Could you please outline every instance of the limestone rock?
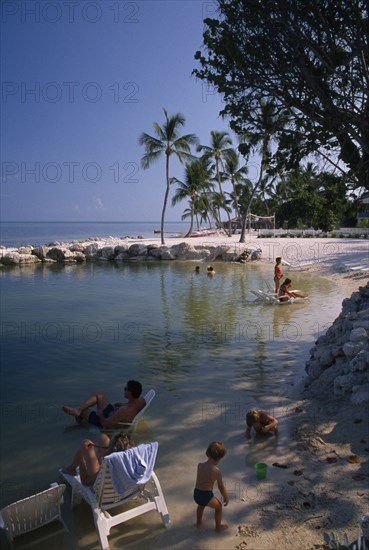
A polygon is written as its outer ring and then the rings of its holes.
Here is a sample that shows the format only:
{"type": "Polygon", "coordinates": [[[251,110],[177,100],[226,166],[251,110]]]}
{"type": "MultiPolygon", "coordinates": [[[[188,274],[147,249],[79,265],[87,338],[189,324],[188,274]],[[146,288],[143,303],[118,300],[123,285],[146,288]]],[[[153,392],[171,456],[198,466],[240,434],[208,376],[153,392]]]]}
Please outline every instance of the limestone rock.
{"type": "Polygon", "coordinates": [[[369,352],[365,350],[361,350],[350,362],[350,368],[352,372],[369,370],[369,352]]]}
{"type": "Polygon", "coordinates": [[[26,254],[27,253],[23,253],[19,254],[19,264],[29,264],[40,263],[41,261],[39,258],[34,255],[30,254],[32,253],[26,254]]]}
{"type": "Polygon", "coordinates": [[[97,251],[96,254],[96,259],[99,260],[106,261],[114,259],[115,255],[115,250],[113,246],[105,246],[97,251]]]}
{"type": "Polygon", "coordinates": [[[19,264],[19,260],[20,254],[17,252],[9,252],[1,257],[1,260],[2,264],[7,265],[15,265],[19,264]]]}
{"type": "Polygon", "coordinates": [[[129,246],[127,245],[118,245],[114,247],[114,251],[115,259],[118,255],[122,255],[125,254],[128,258],[128,250],[129,246]]]}
{"type": "Polygon", "coordinates": [[[76,262],[76,260],[75,253],[66,248],[62,248],[54,247],[48,251],[47,256],[49,258],[61,263],[72,263],[76,262]]]}
{"type": "Polygon", "coordinates": [[[136,244],[133,244],[129,247],[128,252],[130,257],[143,256],[147,256],[147,249],[146,245],[138,243],[134,243],[136,244]]]}
{"type": "Polygon", "coordinates": [[[83,244],[81,243],[74,243],[68,248],[73,252],[83,252],[84,248],[85,248],[83,244]]]}
{"type": "Polygon", "coordinates": [[[351,401],[356,405],[360,405],[361,404],[369,401],[369,383],[367,383],[367,384],[355,386],[352,389],[351,401]]]}
{"type": "Polygon", "coordinates": [[[357,342],[346,342],[343,347],[343,352],[346,357],[351,358],[357,354],[363,349],[364,345],[365,345],[362,341],[357,342]]]}
{"type": "Polygon", "coordinates": [[[344,375],[336,377],[334,381],[334,395],[337,396],[342,396],[351,391],[352,388],[354,384],[354,378],[352,374],[346,374],[348,375],[344,375]]]}
{"type": "Polygon", "coordinates": [[[86,257],[86,259],[92,260],[96,258],[96,254],[99,249],[99,247],[97,243],[96,242],[92,242],[92,243],[86,246],[83,251],[86,257]]]}
{"type": "Polygon", "coordinates": [[[367,340],[368,339],[368,335],[364,327],[360,327],[358,328],[354,328],[351,332],[350,337],[350,341],[353,342],[358,342],[366,339],[367,340]]]}
{"type": "Polygon", "coordinates": [[[10,252],[1,257],[1,261],[3,265],[17,265],[32,264],[41,262],[41,260],[36,256],[30,253],[10,252]]]}
{"type": "Polygon", "coordinates": [[[324,335],[318,338],[314,346],[310,351],[310,359],[305,363],[305,368],[313,387],[331,387],[334,395],[339,397],[351,392],[353,401],[358,403],[366,399],[365,392],[359,389],[369,384],[369,340],[368,336],[369,312],[369,283],[364,287],[360,287],[358,292],[353,293],[351,297],[343,301],[341,313],[324,335]]]}
{"type": "Polygon", "coordinates": [[[306,366],[305,369],[309,377],[313,380],[317,379],[322,374],[323,370],[324,370],[319,361],[319,360],[310,359],[310,360],[306,362],[306,366]]]}
{"type": "Polygon", "coordinates": [[[24,246],[19,248],[18,249],[18,253],[21,254],[25,254],[29,255],[32,254],[32,247],[28,246],[24,246]]]}
{"type": "Polygon", "coordinates": [[[48,256],[47,256],[49,249],[49,247],[45,246],[41,246],[33,248],[32,253],[32,254],[36,256],[40,259],[44,261],[48,256]]]}

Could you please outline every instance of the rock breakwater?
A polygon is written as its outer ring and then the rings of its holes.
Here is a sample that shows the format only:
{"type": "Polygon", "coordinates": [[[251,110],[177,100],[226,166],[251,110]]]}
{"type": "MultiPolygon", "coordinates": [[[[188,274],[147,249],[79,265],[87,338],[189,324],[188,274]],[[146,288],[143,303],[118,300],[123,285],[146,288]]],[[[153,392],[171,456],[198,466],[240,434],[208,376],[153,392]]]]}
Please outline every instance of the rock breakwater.
{"type": "Polygon", "coordinates": [[[334,396],[339,397],[350,394],[351,401],[356,405],[369,400],[369,282],[365,287],[361,287],[342,303],[342,310],[340,314],[326,333],[318,338],[315,345],[310,351],[311,358],[306,362],[305,370],[308,375],[309,389],[319,391],[323,388],[325,392],[331,392],[334,396]]]}
{"type": "Polygon", "coordinates": [[[170,246],[162,245],[124,242],[124,240],[106,239],[102,241],[92,238],[85,241],[74,241],[70,243],[54,243],[35,247],[27,246],[16,249],[4,248],[0,250],[0,265],[19,265],[39,263],[50,263],[54,262],[63,263],[118,261],[128,262],[158,260],[193,260],[213,262],[217,260],[222,261],[240,261],[240,257],[246,256],[251,258],[254,251],[238,244],[191,244],[183,242],[170,246]]]}

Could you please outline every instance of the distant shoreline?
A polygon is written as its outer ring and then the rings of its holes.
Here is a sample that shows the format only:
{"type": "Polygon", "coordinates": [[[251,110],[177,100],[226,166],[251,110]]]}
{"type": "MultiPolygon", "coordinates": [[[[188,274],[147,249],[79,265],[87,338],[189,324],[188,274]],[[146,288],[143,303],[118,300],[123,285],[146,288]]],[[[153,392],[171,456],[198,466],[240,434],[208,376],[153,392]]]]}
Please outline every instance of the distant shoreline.
{"type": "MultiPolygon", "coordinates": [[[[243,252],[246,248],[251,249],[261,248],[262,253],[260,262],[274,264],[276,256],[281,256],[285,262],[284,269],[285,274],[295,271],[305,271],[326,277],[343,287],[347,296],[367,281],[369,272],[354,271],[355,266],[369,266],[369,241],[364,239],[344,238],[258,238],[257,233],[246,234],[246,243],[239,243],[239,235],[226,236],[222,234],[192,238],[176,237],[166,238],[164,248],[159,236],[140,238],[135,237],[117,238],[117,237],[78,239],[65,242],[59,241],[39,246],[64,250],[73,248],[82,250],[92,244],[97,250],[122,247],[122,251],[134,245],[137,250],[146,247],[156,249],[158,253],[165,252],[164,256],[151,259],[174,260],[169,251],[176,250],[181,245],[188,254],[177,259],[199,261],[208,261],[206,256],[202,259],[198,251],[210,249],[214,257],[212,261],[231,261],[234,256],[243,252]]],[[[0,264],[4,268],[3,261],[4,256],[18,253],[20,247],[1,247],[0,252],[0,264]]],[[[34,247],[30,245],[22,247],[24,251],[31,255],[34,247]]],[[[113,254],[112,257],[104,257],[100,260],[116,260],[113,254]]],[[[143,257],[139,258],[144,261],[143,257]]]]}

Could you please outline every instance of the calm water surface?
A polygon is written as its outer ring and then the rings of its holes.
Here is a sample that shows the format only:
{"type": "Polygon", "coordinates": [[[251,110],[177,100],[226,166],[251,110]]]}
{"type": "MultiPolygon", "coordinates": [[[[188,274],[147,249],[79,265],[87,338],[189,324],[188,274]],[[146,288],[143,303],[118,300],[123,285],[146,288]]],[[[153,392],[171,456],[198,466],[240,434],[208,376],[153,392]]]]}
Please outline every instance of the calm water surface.
{"type": "Polygon", "coordinates": [[[58,468],[67,462],[81,439],[92,434],[73,424],[73,420],[59,411],[62,403],[77,404],[93,390],[104,388],[113,401],[122,397],[124,382],[131,377],[142,381],[144,389],[156,388],[157,396],[151,406],[141,439],[158,439],[166,466],[177,460],[178,447],[185,433],[191,449],[206,447],[208,439],[219,437],[230,427],[243,429],[245,412],[248,407],[260,405],[270,410],[285,403],[287,387],[303,373],[304,365],[314,341],[331,323],[340,311],[342,298],[332,283],[300,273],[293,273],[294,287],[309,292],[311,303],[277,306],[254,305],[250,289],[265,288],[265,281],[272,278],[272,267],[258,264],[242,265],[216,264],[216,276],[209,279],[203,266],[200,275],[194,273],[194,264],[185,262],[126,264],[45,265],[1,269],[2,345],[1,391],[2,405],[1,438],[1,505],[40,490],[56,479],[58,468]],[[213,429],[221,433],[209,434],[209,421],[219,419],[213,429]]]}

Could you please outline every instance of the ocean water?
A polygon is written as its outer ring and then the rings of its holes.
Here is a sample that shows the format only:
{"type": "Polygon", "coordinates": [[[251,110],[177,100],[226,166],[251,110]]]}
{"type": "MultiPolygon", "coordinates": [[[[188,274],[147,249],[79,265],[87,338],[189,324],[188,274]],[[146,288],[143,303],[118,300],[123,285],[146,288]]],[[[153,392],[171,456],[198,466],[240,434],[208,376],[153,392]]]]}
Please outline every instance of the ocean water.
{"type": "MultiPolygon", "coordinates": [[[[74,240],[79,240],[86,239],[90,237],[124,237],[129,236],[136,237],[140,235],[147,238],[154,236],[154,231],[160,230],[160,222],[151,221],[153,222],[0,222],[0,245],[7,247],[16,247],[29,244],[35,246],[41,245],[56,241],[67,242],[74,240]]],[[[164,227],[165,233],[183,232],[188,230],[189,226],[189,222],[166,222],[164,227]]]]}
{"type": "MultiPolygon", "coordinates": [[[[132,378],[140,380],[145,391],[153,387],[157,394],[135,436],[136,443],[158,440],[159,448],[156,470],[164,487],[175,520],[177,491],[191,502],[188,522],[193,522],[191,492],[196,462],[202,459],[210,440],[223,440],[229,450],[227,484],[238,488],[246,470],[253,472],[254,453],[245,454],[244,432],[246,411],[251,407],[261,407],[278,416],[282,434],[276,446],[259,447],[257,461],[268,461],[272,452],[281,452],[289,446],[287,430],[290,390],[303,376],[305,362],[316,338],[327,329],[340,312],[343,295],[331,281],[300,272],[292,273],[293,286],[309,293],[310,302],[290,305],[266,306],[255,304],[251,290],[264,289],[273,279],[273,265],[215,263],[216,275],[208,278],[205,265],[196,275],[193,262],[153,262],[143,263],[91,263],[72,265],[50,265],[4,266],[1,270],[1,356],[0,507],[47,488],[50,482],[59,481],[58,468],[69,463],[82,438],[98,438],[96,428],[82,428],[60,410],[63,404],[76,405],[97,389],[104,389],[112,401],[121,400],[125,382],[132,378]]],[[[79,540],[80,547],[98,548],[91,514],[80,514],[77,531],[73,518],[69,516],[72,537],[79,540]]],[[[44,243],[53,239],[68,240],[82,238],[81,233],[70,235],[71,227],[61,230],[55,224],[52,237],[43,225],[28,233],[44,243]]],[[[70,543],[61,540],[54,548],[71,549],[70,543]]],[[[87,229],[98,236],[99,224],[87,229]]],[[[146,541],[146,548],[157,548],[154,543],[146,541]]],[[[110,224],[105,228],[108,234],[114,233],[110,224]]]]}

